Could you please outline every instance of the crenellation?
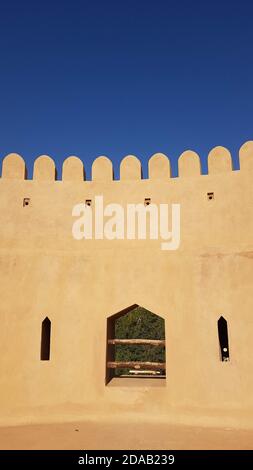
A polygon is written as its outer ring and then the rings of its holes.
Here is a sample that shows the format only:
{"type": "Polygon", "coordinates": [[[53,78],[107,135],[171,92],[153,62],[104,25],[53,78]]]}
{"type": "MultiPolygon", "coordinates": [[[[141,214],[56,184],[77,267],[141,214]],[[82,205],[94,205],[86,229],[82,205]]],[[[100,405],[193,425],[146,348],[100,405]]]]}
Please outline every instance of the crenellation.
{"type": "Polygon", "coordinates": [[[93,162],[92,167],[92,181],[104,181],[109,182],[113,180],[114,178],[113,166],[111,161],[108,157],[104,156],[101,156],[96,158],[93,162]]]}
{"type": "MultiPolygon", "coordinates": [[[[231,154],[227,148],[220,146],[216,146],[208,153],[208,175],[216,175],[228,173],[233,170],[233,166],[231,154]]],[[[171,171],[171,163],[169,157],[162,153],[156,153],[150,157],[148,164],[148,179],[153,180],[169,180],[172,178],[171,171]]],[[[201,156],[194,151],[190,150],[186,150],[178,157],[178,175],[180,181],[180,177],[195,177],[202,174],[201,169],[201,156]]],[[[19,155],[15,153],[10,153],[2,160],[2,178],[21,179],[26,179],[26,167],[24,159],[19,155]]],[[[69,156],[63,161],[62,168],[62,181],[86,181],[86,175],[85,166],[82,160],[76,156],[69,156]]],[[[50,157],[46,155],[42,155],[34,160],[33,175],[33,179],[39,181],[56,181],[56,162],[50,157]]],[[[120,161],[120,180],[125,181],[138,181],[142,179],[142,165],[140,160],[134,155],[127,155],[120,161]]],[[[99,156],[92,162],[91,177],[92,181],[110,182],[114,180],[114,170],[112,161],[106,156],[99,156]]],[[[244,171],[253,169],[253,141],[248,141],[242,145],[239,151],[240,169],[244,171]]]]}
{"type": "Polygon", "coordinates": [[[141,180],[142,178],[142,168],[140,160],[135,156],[133,155],[128,155],[121,160],[120,167],[120,179],[123,180],[141,180]]]}
{"type": "Polygon", "coordinates": [[[74,156],[70,156],[65,159],[62,166],[62,180],[65,181],[78,181],[76,182],[84,181],[86,178],[84,165],[83,163],[78,157],[74,156]]]}
{"type": "Polygon", "coordinates": [[[208,173],[211,174],[216,174],[225,173],[231,171],[232,171],[233,167],[232,162],[232,158],[230,153],[228,149],[224,147],[220,146],[216,146],[209,152],[208,157],[208,173]]]}
{"type": "Polygon", "coordinates": [[[253,141],[246,141],[241,147],[239,151],[240,169],[243,171],[247,171],[252,172],[253,170],[253,141]]]}
{"type": "Polygon", "coordinates": [[[10,153],[3,159],[2,166],[2,178],[21,179],[25,179],[26,177],[26,167],[24,159],[18,154],[14,153],[10,153]]]}
{"type": "Polygon", "coordinates": [[[34,180],[45,181],[52,181],[56,180],[56,168],[54,160],[50,157],[46,155],[41,155],[34,161],[33,174],[33,178],[34,180]]]}
{"type": "Polygon", "coordinates": [[[179,177],[187,177],[196,176],[201,174],[201,164],[199,155],[196,152],[189,150],[183,152],[180,156],[178,160],[178,171],[179,177]]]}
{"type": "Polygon", "coordinates": [[[150,157],[148,164],[148,171],[149,179],[169,179],[171,176],[171,167],[169,158],[164,154],[162,153],[157,153],[150,157]]]}

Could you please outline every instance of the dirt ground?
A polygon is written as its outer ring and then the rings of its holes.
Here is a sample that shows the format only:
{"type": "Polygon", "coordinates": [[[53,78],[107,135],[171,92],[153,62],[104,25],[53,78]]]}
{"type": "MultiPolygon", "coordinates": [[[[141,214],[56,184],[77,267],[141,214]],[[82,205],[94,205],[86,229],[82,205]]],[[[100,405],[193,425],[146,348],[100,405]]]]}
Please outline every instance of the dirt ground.
{"type": "Polygon", "coordinates": [[[160,449],[182,450],[191,449],[253,449],[253,430],[243,430],[208,428],[164,424],[120,423],[75,422],[77,423],[31,425],[6,427],[0,427],[0,449],[83,449],[87,450],[122,449],[128,450],[135,449],[155,450],[160,449]]]}

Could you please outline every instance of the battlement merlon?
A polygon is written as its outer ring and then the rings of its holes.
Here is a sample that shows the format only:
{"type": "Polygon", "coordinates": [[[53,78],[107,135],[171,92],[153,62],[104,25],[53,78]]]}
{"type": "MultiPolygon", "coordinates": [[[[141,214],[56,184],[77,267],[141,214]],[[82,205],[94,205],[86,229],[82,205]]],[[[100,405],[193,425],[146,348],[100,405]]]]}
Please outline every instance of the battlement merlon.
{"type": "MultiPolygon", "coordinates": [[[[228,173],[233,170],[232,158],[228,149],[221,146],[216,146],[208,153],[208,175],[214,175],[228,173]]],[[[2,178],[23,180],[27,178],[26,164],[23,158],[19,154],[11,153],[4,157],[2,164],[2,178]]],[[[171,177],[171,168],[170,159],[162,153],[156,153],[149,159],[148,166],[148,180],[169,180],[171,177]]],[[[178,160],[178,178],[192,177],[201,175],[201,164],[200,157],[195,151],[187,150],[182,153],[178,160]]],[[[56,181],[57,177],[56,166],[54,160],[45,154],[35,159],[33,167],[33,180],[40,181],[56,181]]],[[[83,162],[77,156],[70,156],[65,159],[62,166],[62,181],[75,181],[77,182],[86,181],[86,174],[83,162]]],[[[91,173],[91,180],[98,182],[109,182],[114,181],[114,176],[113,165],[110,159],[105,156],[100,156],[93,161],[91,173]]],[[[120,181],[138,181],[142,179],[142,166],[140,161],[136,156],[128,155],[121,160],[120,167],[120,181]]],[[[239,153],[240,171],[247,172],[253,172],[253,141],[248,141],[241,146],[239,153]]]]}

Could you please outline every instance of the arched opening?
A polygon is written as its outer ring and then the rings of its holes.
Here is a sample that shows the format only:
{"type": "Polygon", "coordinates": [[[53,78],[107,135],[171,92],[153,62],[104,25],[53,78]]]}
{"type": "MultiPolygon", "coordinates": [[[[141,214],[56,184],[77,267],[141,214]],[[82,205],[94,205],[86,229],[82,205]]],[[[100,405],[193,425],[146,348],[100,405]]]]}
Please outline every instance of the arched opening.
{"type": "Polygon", "coordinates": [[[140,306],[134,305],[112,316],[107,319],[106,372],[106,385],[114,378],[116,378],[161,379],[166,378],[165,330],[165,323],[164,319],[140,306]]]}
{"type": "Polygon", "coordinates": [[[221,316],[218,321],[218,335],[219,339],[220,357],[221,361],[229,361],[229,347],[228,334],[227,321],[221,316]]]}
{"type": "Polygon", "coordinates": [[[51,327],[51,322],[47,316],[43,321],[42,323],[41,332],[41,350],[40,359],[43,360],[49,360],[50,358],[50,347],[51,327]]]}

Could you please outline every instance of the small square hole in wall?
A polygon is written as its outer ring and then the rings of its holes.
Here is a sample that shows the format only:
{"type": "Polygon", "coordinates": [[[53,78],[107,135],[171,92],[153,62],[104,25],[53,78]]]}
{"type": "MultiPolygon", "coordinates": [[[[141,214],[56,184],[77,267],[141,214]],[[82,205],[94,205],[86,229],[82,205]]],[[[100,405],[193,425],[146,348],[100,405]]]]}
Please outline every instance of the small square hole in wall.
{"type": "Polygon", "coordinates": [[[144,205],[147,206],[151,204],[151,199],[149,198],[145,198],[144,201],[144,205]]]}
{"type": "Polygon", "coordinates": [[[92,202],[92,200],[90,199],[86,199],[85,202],[86,207],[87,206],[91,206],[92,202]]]}
{"type": "Polygon", "coordinates": [[[209,200],[213,200],[214,198],[214,193],[212,192],[208,192],[207,195],[207,199],[209,200]]]}
{"type": "Polygon", "coordinates": [[[23,201],[23,207],[28,206],[30,203],[30,198],[24,198],[23,201]]]}

